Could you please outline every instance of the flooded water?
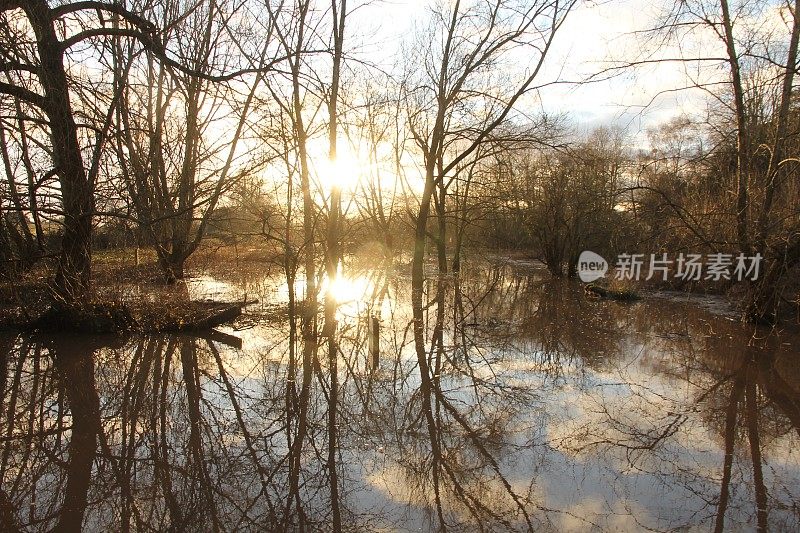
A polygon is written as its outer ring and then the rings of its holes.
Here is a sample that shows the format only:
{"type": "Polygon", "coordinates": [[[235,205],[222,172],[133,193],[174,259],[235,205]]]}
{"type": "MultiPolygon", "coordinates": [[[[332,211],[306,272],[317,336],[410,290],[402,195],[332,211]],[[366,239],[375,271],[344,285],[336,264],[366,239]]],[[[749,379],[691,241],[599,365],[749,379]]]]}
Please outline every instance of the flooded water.
{"type": "MultiPolygon", "coordinates": [[[[423,337],[416,340],[412,317],[410,279],[404,268],[364,271],[325,285],[339,299],[337,358],[329,358],[327,338],[306,351],[300,322],[286,310],[289,288],[278,274],[235,273],[194,279],[183,290],[193,298],[259,299],[235,325],[205,336],[57,337],[0,337],[2,380],[0,529],[118,531],[201,531],[330,530],[337,519],[347,531],[670,530],[799,530],[800,518],[800,338],[790,333],[768,336],[711,310],[722,307],[657,295],[632,305],[587,299],[579,285],[555,281],[528,263],[495,263],[474,266],[457,277],[430,278],[426,285],[423,337]],[[426,354],[421,362],[414,341],[422,341],[426,354]],[[331,368],[336,367],[335,394],[331,394],[331,368]]],[[[301,301],[303,282],[295,284],[301,301]]]]}

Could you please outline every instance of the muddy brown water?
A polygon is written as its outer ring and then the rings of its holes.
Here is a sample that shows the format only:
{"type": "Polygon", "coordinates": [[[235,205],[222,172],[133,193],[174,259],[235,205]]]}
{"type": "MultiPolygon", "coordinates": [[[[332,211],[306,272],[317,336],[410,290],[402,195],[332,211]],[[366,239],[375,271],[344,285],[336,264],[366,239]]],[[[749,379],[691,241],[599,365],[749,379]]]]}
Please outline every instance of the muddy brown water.
{"type": "MultiPolygon", "coordinates": [[[[319,365],[311,375],[302,423],[302,348],[299,329],[291,335],[286,306],[289,289],[278,273],[232,273],[194,278],[182,290],[192,298],[259,299],[242,319],[211,336],[51,337],[0,336],[0,408],[1,529],[115,531],[330,531],[335,506],[347,531],[519,531],[748,530],[800,530],[800,338],[795,332],[770,333],[742,325],[726,314],[724,301],[659,294],[634,304],[588,300],[578,284],[552,281],[537,267],[519,262],[492,262],[470,267],[458,277],[432,277],[427,281],[425,339],[431,373],[428,387],[422,382],[411,328],[410,280],[402,268],[361,271],[322,285],[339,299],[338,398],[335,431],[329,426],[330,378],[327,341],[319,342],[319,365]],[[328,440],[337,439],[334,461],[339,487],[337,501],[331,498],[328,440]],[[370,317],[378,318],[380,357],[374,369],[370,352],[370,317]]],[[[130,294],[148,295],[148,287],[129,287],[130,294]]],[[[294,285],[302,297],[302,279],[294,285]]]]}

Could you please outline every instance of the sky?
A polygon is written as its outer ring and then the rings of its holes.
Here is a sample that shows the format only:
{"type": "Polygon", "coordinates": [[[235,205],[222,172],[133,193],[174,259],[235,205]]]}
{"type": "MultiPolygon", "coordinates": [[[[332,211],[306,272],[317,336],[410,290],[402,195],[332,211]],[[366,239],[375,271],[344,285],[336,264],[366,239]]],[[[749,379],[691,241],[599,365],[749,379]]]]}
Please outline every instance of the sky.
{"type": "MultiPolygon", "coordinates": [[[[643,142],[646,130],[681,114],[703,112],[708,98],[696,91],[670,92],[654,98],[665,89],[686,85],[683,67],[674,63],[646,68],[636,73],[626,72],[605,81],[578,84],[608,65],[608,61],[628,59],[639,53],[639,43],[629,32],[651,26],[659,14],[653,2],[644,0],[610,0],[601,2],[582,2],[571,12],[557,37],[545,67],[544,78],[575,82],[546,87],[541,93],[542,107],[549,113],[568,113],[578,130],[588,130],[601,125],[619,125],[643,142]]],[[[358,30],[374,36],[364,42],[362,51],[374,57],[384,56],[386,62],[390,62],[400,43],[413,29],[414,20],[425,17],[426,0],[387,0],[364,7],[356,15],[358,30]]],[[[706,51],[719,43],[703,43],[706,51]]],[[[661,50],[666,55],[670,50],[661,50]]]]}

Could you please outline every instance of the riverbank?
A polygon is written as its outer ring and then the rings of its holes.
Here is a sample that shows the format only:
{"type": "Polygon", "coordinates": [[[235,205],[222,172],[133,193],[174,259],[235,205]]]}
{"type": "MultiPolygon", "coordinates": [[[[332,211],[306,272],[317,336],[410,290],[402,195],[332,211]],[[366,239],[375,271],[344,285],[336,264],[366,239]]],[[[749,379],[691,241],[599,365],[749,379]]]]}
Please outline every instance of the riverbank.
{"type": "MultiPolygon", "coordinates": [[[[93,261],[93,290],[85,301],[68,305],[55,299],[49,284],[51,276],[47,263],[41,263],[15,280],[0,283],[0,331],[67,331],[79,333],[160,333],[204,330],[229,322],[241,315],[243,307],[254,302],[252,298],[193,299],[185,283],[165,284],[153,249],[119,248],[96,251],[93,261]]],[[[187,262],[188,277],[240,270],[264,269],[264,261],[274,261],[274,250],[253,245],[235,246],[210,239],[187,262]]]]}

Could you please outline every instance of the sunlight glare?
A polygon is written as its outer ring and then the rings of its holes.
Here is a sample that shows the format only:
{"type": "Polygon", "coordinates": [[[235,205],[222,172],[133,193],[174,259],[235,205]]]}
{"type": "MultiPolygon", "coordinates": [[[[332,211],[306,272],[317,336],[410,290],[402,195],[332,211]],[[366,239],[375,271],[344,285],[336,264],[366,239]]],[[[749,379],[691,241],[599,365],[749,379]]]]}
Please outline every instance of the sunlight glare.
{"type": "Polygon", "coordinates": [[[356,188],[361,178],[363,166],[358,157],[345,145],[343,144],[338,148],[336,160],[332,160],[326,155],[316,158],[316,164],[319,181],[326,190],[332,190],[335,186],[341,190],[352,191],[356,188]]]}
{"type": "Polygon", "coordinates": [[[353,278],[342,275],[341,266],[339,272],[335,278],[330,283],[327,278],[323,280],[323,284],[322,288],[323,292],[332,296],[339,305],[363,301],[367,299],[370,292],[374,289],[373,284],[369,278],[365,276],[360,276],[353,278]]]}

